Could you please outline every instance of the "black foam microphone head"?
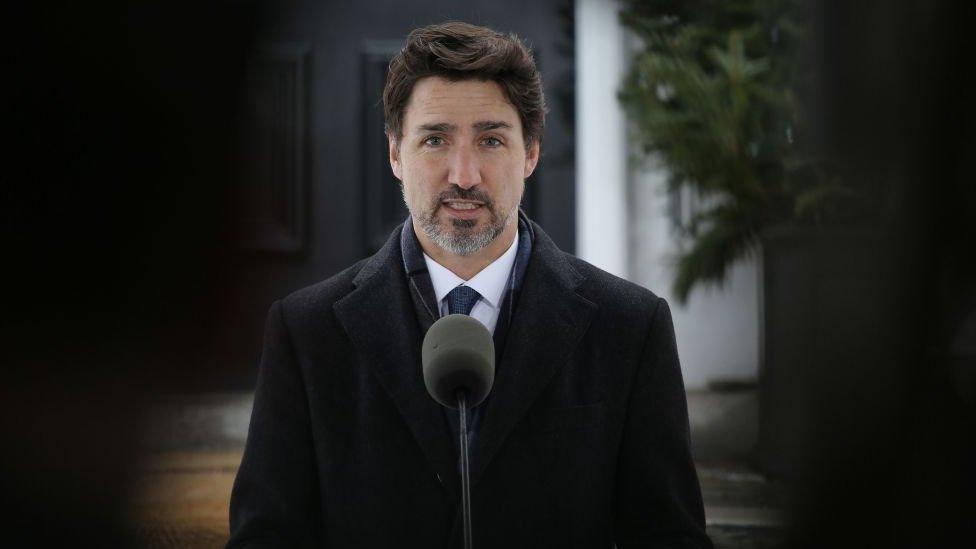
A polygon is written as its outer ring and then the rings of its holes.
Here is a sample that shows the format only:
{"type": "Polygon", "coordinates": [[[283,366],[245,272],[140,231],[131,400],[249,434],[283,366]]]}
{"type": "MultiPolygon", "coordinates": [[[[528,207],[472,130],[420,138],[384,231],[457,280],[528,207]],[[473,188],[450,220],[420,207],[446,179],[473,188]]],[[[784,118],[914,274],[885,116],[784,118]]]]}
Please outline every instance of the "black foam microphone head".
{"type": "Polygon", "coordinates": [[[453,314],[438,319],[428,331],[422,344],[422,361],[424,381],[430,395],[441,405],[452,408],[457,408],[457,391],[466,390],[468,407],[478,406],[487,396],[493,386],[495,358],[492,335],[481,322],[467,315],[453,314]]]}

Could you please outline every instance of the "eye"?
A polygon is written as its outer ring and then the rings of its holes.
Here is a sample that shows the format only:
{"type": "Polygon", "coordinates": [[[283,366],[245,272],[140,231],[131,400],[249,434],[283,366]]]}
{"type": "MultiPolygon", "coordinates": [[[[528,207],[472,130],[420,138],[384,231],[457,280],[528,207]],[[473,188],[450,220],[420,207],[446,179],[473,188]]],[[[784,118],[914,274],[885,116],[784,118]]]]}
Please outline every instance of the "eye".
{"type": "Polygon", "coordinates": [[[485,137],[482,141],[483,144],[491,148],[495,148],[499,147],[503,144],[502,141],[495,137],[485,137]]]}
{"type": "Polygon", "coordinates": [[[423,144],[429,146],[434,147],[438,147],[444,144],[444,139],[439,136],[431,136],[424,139],[423,144]]]}

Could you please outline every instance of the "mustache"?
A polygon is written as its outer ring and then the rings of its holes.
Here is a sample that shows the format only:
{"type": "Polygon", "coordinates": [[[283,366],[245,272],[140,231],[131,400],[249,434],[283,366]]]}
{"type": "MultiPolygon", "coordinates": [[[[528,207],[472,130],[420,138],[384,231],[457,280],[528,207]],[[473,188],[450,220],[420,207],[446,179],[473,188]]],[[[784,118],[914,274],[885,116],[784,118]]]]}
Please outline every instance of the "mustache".
{"type": "Polygon", "coordinates": [[[480,189],[464,189],[456,185],[452,185],[440,193],[439,193],[436,200],[438,204],[445,200],[453,199],[478,201],[483,203],[486,208],[493,209],[493,202],[489,195],[480,189]]]}

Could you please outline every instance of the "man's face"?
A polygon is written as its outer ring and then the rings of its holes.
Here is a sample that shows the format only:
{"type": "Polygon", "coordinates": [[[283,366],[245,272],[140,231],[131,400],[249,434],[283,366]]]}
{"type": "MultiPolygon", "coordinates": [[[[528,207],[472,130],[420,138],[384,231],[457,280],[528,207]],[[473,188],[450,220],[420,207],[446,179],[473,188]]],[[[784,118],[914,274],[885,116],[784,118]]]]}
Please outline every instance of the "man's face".
{"type": "Polygon", "coordinates": [[[524,188],[524,181],[532,172],[538,160],[539,148],[537,141],[526,151],[519,115],[496,82],[468,80],[453,82],[437,77],[426,77],[416,83],[404,113],[403,136],[398,144],[392,136],[389,141],[390,162],[394,173],[402,182],[404,199],[411,214],[430,241],[452,254],[466,256],[479,252],[513,225],[524,188]]]}

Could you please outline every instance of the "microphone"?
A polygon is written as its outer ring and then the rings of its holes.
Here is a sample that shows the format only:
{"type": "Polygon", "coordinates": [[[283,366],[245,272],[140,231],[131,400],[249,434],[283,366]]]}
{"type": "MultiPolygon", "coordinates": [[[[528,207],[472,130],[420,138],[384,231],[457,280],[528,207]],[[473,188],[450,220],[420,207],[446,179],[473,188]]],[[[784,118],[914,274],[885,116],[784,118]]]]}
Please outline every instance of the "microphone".
{"type": "Polygon", "coordinates": [[[467,410],[484,402],[493,385],[495,357],[492,335],[479,321],[467,315],[453,314],[438,319],[429,329],[422,344],[422,369],[426,388],[434,400],[447,408],[458,409],[461,471],[463,535],[465,549],[472,549],[472,539],[467,424],[467,410]]]}
{"type": "Polygon", "coordinates": [[[482,323],[470,316],[461,314],[453,314],[442,317],[433,324],[425,336],[422,347],[422,361],[424,381],[428,391],[435,401],[448,408],[458,408],[458,391],[464,392],[468,407],[475,407],[485,400],[493,385],[495,361],[494,345],[492,335],[482,323]]]}

